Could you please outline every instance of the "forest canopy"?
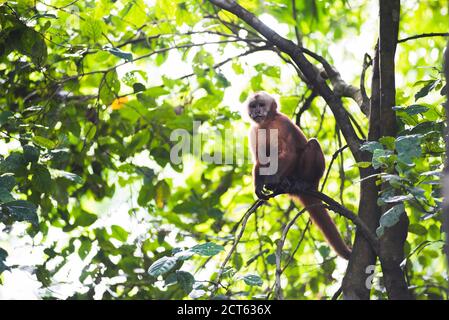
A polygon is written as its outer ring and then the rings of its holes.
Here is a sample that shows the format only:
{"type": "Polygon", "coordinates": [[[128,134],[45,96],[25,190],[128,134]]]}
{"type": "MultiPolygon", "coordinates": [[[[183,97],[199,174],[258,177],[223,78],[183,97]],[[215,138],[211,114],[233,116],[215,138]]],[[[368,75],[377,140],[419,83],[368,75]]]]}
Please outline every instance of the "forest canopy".
{"type": "Polygon", "coordinates": [[[77,299],[396,299],[449,299],[441,180],[444,168],[446,115],[444,106],[448,89],[443,71],[443,58],[449,35],[449,2],[445,0],[341,0],[331,1],[309,0],[205,0],[85,0],[0,0],[0,298],[77,299]],[[280,110],[299,126],[306,136],[319,140],[326,158],[326,170],[318,190],[344,239],[354,249],[349,263],[335,254],[301,207],[285,194],[263,202],[256,199],[251,173],[253,165],[246,136],[250,125],[245,113],[245,101],[255,91],[266,91],[276,97],[280,110]]]}

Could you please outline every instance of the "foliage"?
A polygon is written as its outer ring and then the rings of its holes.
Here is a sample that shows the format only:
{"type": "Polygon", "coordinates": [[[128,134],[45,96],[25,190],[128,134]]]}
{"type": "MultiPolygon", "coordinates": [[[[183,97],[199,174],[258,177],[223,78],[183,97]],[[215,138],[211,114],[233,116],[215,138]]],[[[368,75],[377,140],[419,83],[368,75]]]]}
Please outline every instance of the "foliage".
{"type": "MultiPolygon", "coordinates": [[[[21,272],[31,272],[40,285],[42,298],[105,299],[206,299],[216,290],[219,297],[256,299],[270,296],[275,277],[275,251],[284,226],[299,211],[286,196],[274,199],[250,218],[243,237],[225,269],[220,283],[215,283],[219,269],[234,239],[234,227],[255,200],[251,184],[251,163],[215,164],[203,160],[192,149],[179,165],[170,161],[170,152],[176,143],[169,138],[175,129],[184,129],[193,134],[193,121],[201,121],[201,128],[222,135],[229,129],[239,138],[247,128],[236,107],[251,91],[262,89],[279,94],[282,111],[294,118],[310,91],[297,77],[294,69],[271,49],[263,48],[265,42],[234,16],[218,10],[208,2],[187,0],[125,1],[20,0],[0,2],[0,282],[21,272]],[[16,244],[29,246],[38,257],[30,262],[15,253],[16,244]]],[[[378,232],[393,225],[404,208],[411,220],[404,264],[410,283],[419,298],[447,299],[443,269],[440,206],[442,201],[439,180],[442,167],[444,118],[441,93],[447,88],[440,72],[444,38],[429,38],[400,43],[397,69],[400,79],[396,110],[400,131],[397,137],[386,137],[363,146],[373,154],[372,162],[355,164],[347,149],[337,156],[323,190],[355,212],[358,198],[358,167],[371,166],[385,169],[387,173],[373,178],[390,186],[379,196],[379,203],[404,207],[385,213],[378,232]]],[[[296,1],[297,18],[292,16],[292,1],[239,0],[244,7],[274,23],[286,36],[296,41],[296,24],[305,46],[338,64],[362,67],[363,53],[347,44],[366,36],[366,26],[374,22],[366,15],[375,5],[373,1],[296,1]]],[[[301,216],[290,231],[281,256],[283,265],[290,263],[282,275],[286,282],[284,297],[295,299],[329,298],[336,290],[345,269],[314,227],[307,228],[307,216],[301,216]]],[[[334,119],[322,100],[315,99],[299,121],[306,135],[320,139],[329,164],[334,152],[345,144],[334,119]]],[[[416,33],[447,30],[447,5],[443,0],[423,3],[409,0],[402,5],[409,11],[401,19],[401,36],[408,36],[409,29],[416,33]]],[[[345,99],[345,105],[366,135],[367,121],[353,103],[345,99]]],[[[341,218],[334,219],[349,241],[354,236],[354,227],[341,218]]],[[[346,82],[359,83],[359,71],[344,73],[346,82]]],[[[220,155],[211,143],[203,142],[203,150],[220,155]]],[[[376,34],[369,34],[367,50],[373,50],[376,34]]],[[[379,287],[374,293],[382,299],[386,295],[379,287]]],[[[246,151],[246,142],[236,147],[246,151]]]]}

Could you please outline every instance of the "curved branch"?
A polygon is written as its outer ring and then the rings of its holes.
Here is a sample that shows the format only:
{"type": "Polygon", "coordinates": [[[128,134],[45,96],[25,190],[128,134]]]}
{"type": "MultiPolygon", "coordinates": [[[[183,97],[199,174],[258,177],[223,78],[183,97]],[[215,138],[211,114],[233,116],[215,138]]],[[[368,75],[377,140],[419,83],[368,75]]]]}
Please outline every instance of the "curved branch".
{"type": "Polygon", "coordinates": [[[316,67],[308,61],[304,55],[301,47],[299,47],[293,42],[281,36],[265,24],[252,13],[241,6],[234,0],[208,0],[213,4],[221,8],[234,14],[253,28],[263,36],[271,43],[279,48],[283,52],[289,55],[304,75],[311,85],[330,107],[338,123],[356,161],[361,161],[361,152],[359,149],[361,142],[350,121],[343,107],[340,97],[336,95],[316,72],[316,67]]]}
{"type": "Polygon", "coordinates": [[[412,36],[401,39],[400,39],[396,42],[401,43],[402,43],[407,41],[421,38],[436,37],[449,37],[449,33],[444,33],[440,32],[442,33],[425,33],[412,36]]]}
{"type": "MultiPolygon", "coordinates": [[[[362,112],[367,116],[369,116],[369,100],[366,95],[366,93],[364,97],[363,93],[362,88],[358,88],[352,85],[347,83],[342,79],[341,75],[334,66],[333,66],[323,57],[305,48],[302,48],[303,52],[321,63],[328,77],[332,84],[335,94],[342,97],[348,97],[353,99],[359,106],[362,112]]],[[[363,69],[363,77],[364,75],[364,71],[367,69],[363,69]]]]}

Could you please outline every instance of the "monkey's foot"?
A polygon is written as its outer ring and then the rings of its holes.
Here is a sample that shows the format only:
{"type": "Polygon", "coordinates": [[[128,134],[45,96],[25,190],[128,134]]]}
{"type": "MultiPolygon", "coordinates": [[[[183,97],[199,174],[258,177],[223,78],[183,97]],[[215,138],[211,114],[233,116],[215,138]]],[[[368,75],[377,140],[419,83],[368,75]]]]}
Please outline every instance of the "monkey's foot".
{"type": "Polygon", "coordinates": [[[293,187],[293,190],[296,192],[294,193],[299,193],[306,190],[310,190],[312,187],[312,185],[306,181],[298,180],[299,181],[295,181],[295,183],[293,187]]]}
{"type": "Polygon", "coordinates": [[[263,194],[265,198],[271,198],[281,194],[297,194],[307,190],[313,189],[313,186],[309,183],[305,181],[301,180],[294,179],[290,177],[285,177],[280,183],[276,184],[271,183],[264,185],[263,194]]]}
{"type": "Polygon", "coordinates": [[[305,181],[291,178],[292,177],[286,177],[281,183],[279,186],[279,190],[280,189],[286,193],[295,194],[300,193],[306,190],[310,190],[313,186],[311,184],[305,181]]]}

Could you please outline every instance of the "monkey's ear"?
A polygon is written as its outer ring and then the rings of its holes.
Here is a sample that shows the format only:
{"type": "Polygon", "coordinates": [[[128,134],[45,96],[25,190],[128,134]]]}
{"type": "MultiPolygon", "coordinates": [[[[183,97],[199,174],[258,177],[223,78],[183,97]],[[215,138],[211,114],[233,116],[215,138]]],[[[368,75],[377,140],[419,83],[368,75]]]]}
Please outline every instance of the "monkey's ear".
{"type": "Polygon", "coordinates": [[[271,106],[271,110],[277,110],[277,103],[275,99],[273,99],[271,106]]]}

